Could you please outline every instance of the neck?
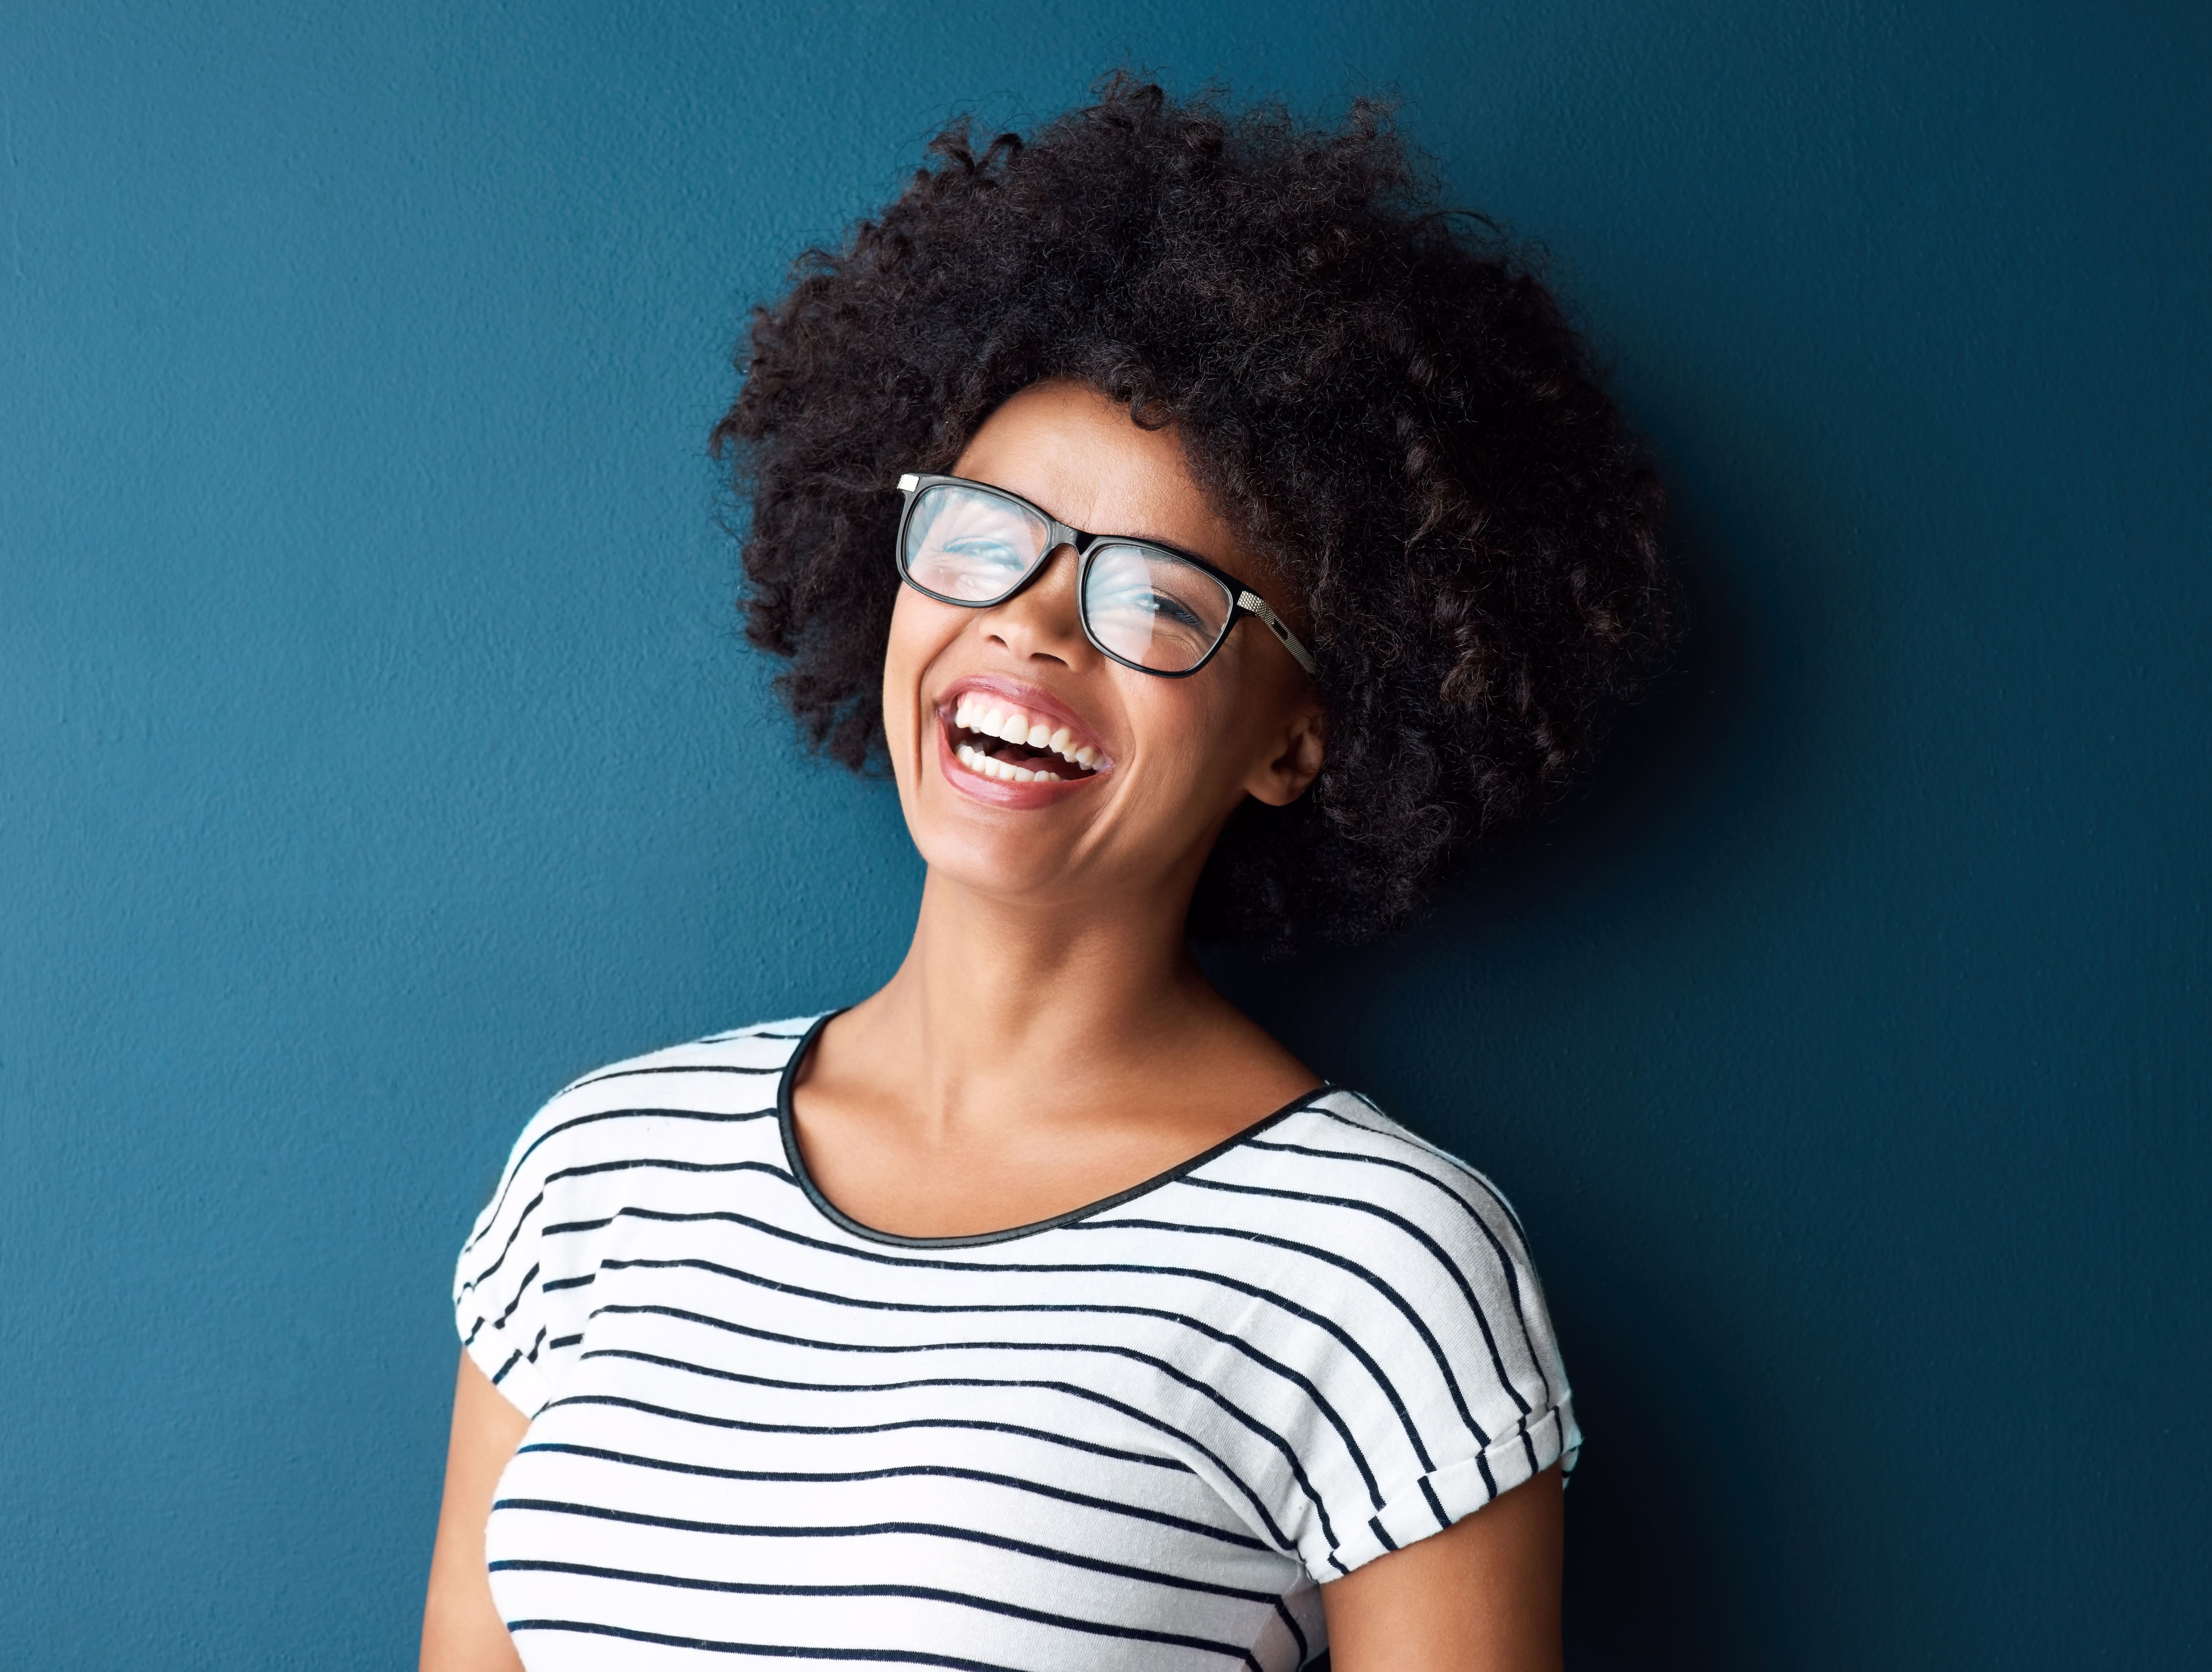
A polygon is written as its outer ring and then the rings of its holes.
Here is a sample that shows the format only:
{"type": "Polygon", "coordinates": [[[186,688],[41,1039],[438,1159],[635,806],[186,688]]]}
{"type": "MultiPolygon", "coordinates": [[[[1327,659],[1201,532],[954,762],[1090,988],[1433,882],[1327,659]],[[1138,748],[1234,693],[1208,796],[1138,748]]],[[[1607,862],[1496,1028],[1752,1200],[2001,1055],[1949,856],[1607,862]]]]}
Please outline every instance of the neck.
{"type": "Polygon", "coordinates": [[[927,879],[914,941],[896,976],[855,1014],[879,1049],[898,1053],[915,1113],[931,1125],[947,1127],[1038,1112],[1064,1101],[1079,1104],[1128,1073],[1132,1059],[1172,1057],[1177,1044],[1229,1009],[1196,965],[1183,934],[1188,890],[1171,898],[1121,900],[1111,906],[1053,907],[992,896],[933,872],[927,879]]]}

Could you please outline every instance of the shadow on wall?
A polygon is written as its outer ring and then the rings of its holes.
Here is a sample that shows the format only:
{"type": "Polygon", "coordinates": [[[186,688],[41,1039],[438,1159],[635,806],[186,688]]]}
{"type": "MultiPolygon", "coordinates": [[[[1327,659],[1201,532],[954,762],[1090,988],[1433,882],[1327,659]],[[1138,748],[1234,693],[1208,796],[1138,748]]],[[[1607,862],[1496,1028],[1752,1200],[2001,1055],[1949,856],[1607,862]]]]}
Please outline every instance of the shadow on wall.
{"type": "Polygon", "coordinates": [[[1749,604],[1719,578],[1741,569],[1699,557],[1717,551],[1677,483],[1674,526],[1686,554],[1694,626],[1683,668],[1617,734],[1599,778],[1558,819],[1489,854],[1454,884],[1431,919],[1384,945],[1269,964],[1240,952],[1209,952],[1205,962],[1229,995],[1334,1079],[1370,1091],[1437,1140],[1498,1174],[1529,1222],[1589,1444],[1570,1493],[1565,1608],[1569,1664],[1582,1672],[1630,1669],[1757,1669],[1775,1663],[1777,1626],[1759,1579],[1778,1560],[1744,1529],[1778,1526],[1779,1478],[1746,1461],[1746,1447],[1772,1456],[1788,1408],[1770,1359],[1741,1323],[1742,1274],[1717,1269],[1683,1238],[1680,1221],[1698,1209],[1650,1183],[1653,1172],[1681,1164],[1642,1109],[1574,1106],[1583,1083],[1569,1055],[1606,1027],[1589,1010],[1561,1019],[1544,1040],[1511,1042],[1519,1060],[1494,1079],[1482,1073],[1484,1026],[1528,1018],[1546,1000],[1498,992],[1530,964],[1529,939],[1563,941],[1552,979],[1573,990],[1613,953],[1653,936],[1653,921],[1694,915],[1717,877],[1750,866],[1792,821],[1808,727],[1816,722],[1813,599],[1778,594],[1749,604]],[[1454,1126],[1452,1110],[1512,1104],[1528,1088],[1557,1085],[1530,1096],[1523,1113],[1454,1126]]]}
{"type": "Polygon", "coordinates": [[[1565,1611],[1567,1663],[1580,1672],[1767,1667],[1780,1663],[1764,1636],[1734,1547],[1743,1511],[1726,1490],[1731,1457],[1717,1454],[1672,1420],[1692,1392],[1672,1367],[1618,1335],[1608,1338],[1604,1314],[1577,1308],[1559,1323],[1572,1348],[1579,1420],[1595,1440],[1570,1491],[1565,1611]]]}
{"type": "MultiPolygon", "coordinates": [[[[1768,1378],[1759,1354],[1728,1328],[1712,1288],[1729,1282],[1637,1223],[1599,1229],[1583,1222],[1574,1257],[1555,1261],[1547,1285],[1575,1383],[1579,1421],[1592,1440],[1570,1497],[1565,1608],[1568,1663],[1581,1672],[1633,1669],[1758,1669],[1779,1663],[1747,1572],[1741,1529],[1765,1525],[1734,1436],[1714,1416],[1768,1378]]],[[[1753,808],[1770,831],[1789,791],[1778,779],[1788,751],[1776,716],[1804,711],[1804,692],[1778,688],[1810,659],[1780,660],[1709,565],[1690,562],[1694,634],[1681,673],[1621,738],[1608,771],[1541,852],[1530,848],[1474,877],[1450,915],[1480,915],[1484,897],[1526,900],[1577,887],[1585,875],[1649,875],[1628,856],[1659,832],[1680,833],[1710,854],[1678,854],[1668,868],[1701,870],[1734,846],[1715,827],[1753,808]]],[[[1677,527],[1698,526],[1693,508],[1678,505],[1677,527]]]]}
{"type": "MultiPolygon", "coordinates": [[[[1761,1524],[1737,1450],[1713,1420],[1717,1403],[1733,1404],[1766,1377],[1750,1343],[1731,1339],[1711,1289],[1729,1280],[1672,1246],[1664,1229],[1635,1223],[1601,1225],[1547,1208],[1553,1232],[1543,1264],[1589,1446],[1570,1496],[1565,1607],[1568,1663],[1580,1672],[1632,1669],[1757,1669],[1778,1663],[1747,1582],[1740,1529],[1761,1524]]],[[[1590,889],[1590,878],[1650,878],[1643,850],[1673,834],[1688,844],[1667,866],[1677,885],[1693,888],[1711,857],[1696,849],[1733,847],[1714,827],[1761,801],[1769,823],[1785,787],[1766,777],[1783,758],[1771,717],[1802,706],[1775,686],[1784,675],[1735,599],[1717,588],[1714,566],[1691,563],[1695,633],[1681,672],[1625,727],[1602,776],[1564,819],[1468,876],[1441,913],[1436,928],[1462,945],[1478,943],[1504,901],[1515,915],[1542,911],[1544,900],[1590,889]]],[[[1572,1179],[1540,1184],[1524,1159],[1512,1164],[1522,1200],[1577,1194],[1572,1179]]]]}

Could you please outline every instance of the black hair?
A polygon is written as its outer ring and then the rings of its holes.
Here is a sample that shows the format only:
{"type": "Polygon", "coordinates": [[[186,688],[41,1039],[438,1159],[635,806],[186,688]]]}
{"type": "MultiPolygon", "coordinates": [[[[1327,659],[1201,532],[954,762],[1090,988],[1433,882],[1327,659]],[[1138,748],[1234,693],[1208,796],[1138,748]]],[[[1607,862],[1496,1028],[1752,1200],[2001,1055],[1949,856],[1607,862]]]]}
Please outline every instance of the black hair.
{"type": "Polygon", "coordinates": [[[1602,382],[1591,351],[1524,257],[1485,218],[1447,210],[1382,106],[1359,101],[1334,130],[1305,125],[1274,105],[1233,112],[1212,94],[1182,100],[1124,74],[1101,83],[1092,104],[976,149],[964,121],[943,131],[901,195],[835,250],[806,252],[787,295],[753,313],[735,401],[712,435],[750,510],[743,549],[748,638],[790,662],[777,686],[814,745],[857,770],[881,758],[880,669],[897,584],[890,558],[902,471],[945,471],[996,405],[1034,383],[1073,379],[1102,391],[1147,427],[1174,425],[1200,487],[1303,604],[1328,719],[1327,763],[1309,793],[1285,809],[1246,803],[1224,832],[1193,900],[1193,933],[1284,949],[1306,940],[1356,942],[1402,923],[1474,838],[1543,809],[1585,766],[1606,716],[1662,670],[1680,631],[1679,590],[1662,550],[1662,488],[1602,382]]]}

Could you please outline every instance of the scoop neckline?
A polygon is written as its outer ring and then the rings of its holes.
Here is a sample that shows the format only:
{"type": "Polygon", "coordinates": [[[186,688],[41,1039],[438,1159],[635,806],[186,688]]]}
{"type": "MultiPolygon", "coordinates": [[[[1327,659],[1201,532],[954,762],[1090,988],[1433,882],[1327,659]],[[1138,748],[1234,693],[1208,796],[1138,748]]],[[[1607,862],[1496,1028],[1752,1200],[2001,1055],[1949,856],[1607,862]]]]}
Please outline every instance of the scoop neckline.
{"type": "Polygon", "coordinates": [[[1121,1191],[1050,1217],[990,1231],[941,1237],[916,1237],[880,1230],[853,1219],[830,1201],[813,1180],[803,1158],[796,1134],[793,1093],[799,1070],[824,1026],[844,1011],[842,1007],[823,1014],[799,1037],[778,1077],[777,1123],[791,1176],[814,1208],[839,1229],[869,1241],[900,1247],[946,1249],[979,1246],[1025,1238],[1070,1225],[1160,1189],[1243,1145],[1336,1089],[1326,1080],[1282,1107],[1194,1156],[1121,1191]]]}

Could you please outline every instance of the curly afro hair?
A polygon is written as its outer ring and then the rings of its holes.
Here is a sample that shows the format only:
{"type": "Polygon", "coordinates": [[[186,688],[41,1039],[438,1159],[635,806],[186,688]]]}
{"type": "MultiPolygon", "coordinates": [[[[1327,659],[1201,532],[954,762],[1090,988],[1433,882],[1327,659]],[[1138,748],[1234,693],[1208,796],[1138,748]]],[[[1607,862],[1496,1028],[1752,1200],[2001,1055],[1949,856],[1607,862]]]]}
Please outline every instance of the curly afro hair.
{"type": "Polygon", "coordinates": [[[1192,933],[1282,951],[1307,941],[1358,942],[1403,923],[1472,839],[1542,809],[1583,768],[1605,716],[1662,669],[1680,628],[1679,592],[1661,550],[1662,488],[1558,302],[1486,219],[1446,210],[1382,107],[1358,102],[1335,131],[1312,129],[1273,105],[1239,112],[1116,75],[1087,106],[976,150],[964,120],[940,134],[902,194],[836,249],[800,257],[787,295],[752,315],[736,401],[712,433],[750,511],[742,550],[750,641],[789,660],[777,687],[816,746],[857,770],[881,760],[880,676],[897,582],[891,558],[902,471],[945,471],[998,404],[1041,380],[1076,380],[1106,393],[1146,428],[1174,426],[1200,485],[1304,605],[1329,722],[1327,763],[1307,794],[1283,810],[1247,802],[1226,828],[1193,900],[1192,933]]]}

